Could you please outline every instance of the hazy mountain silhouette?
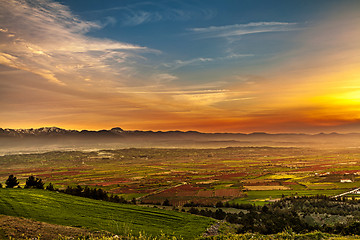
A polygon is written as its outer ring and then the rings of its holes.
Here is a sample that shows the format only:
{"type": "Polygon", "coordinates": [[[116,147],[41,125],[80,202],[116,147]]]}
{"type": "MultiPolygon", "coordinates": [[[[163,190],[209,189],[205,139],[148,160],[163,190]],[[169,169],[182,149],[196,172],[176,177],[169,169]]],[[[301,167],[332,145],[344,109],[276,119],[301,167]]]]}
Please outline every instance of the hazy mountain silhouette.
{"type": "Polygon", "coordinates": [[[354,133],[349,134],[329,133],[310,134],[296,133],[289,133],[273,134],[262,132],[256,132],[248,134],[240,133],[203,133],[195,131],[127,131],[117,127],[107,130],[92,131],[88,130],[68,130],[56,127],[44,127],[36,129],[4,129],[0,128],[0,153],[26,152],[58,150],[79,150],[98,149],[117,148],[140,147],[170,147],[193,148],[210,148],[227,147],[252,146],[317,147],[360,147],[360,134],[354,133]]]}

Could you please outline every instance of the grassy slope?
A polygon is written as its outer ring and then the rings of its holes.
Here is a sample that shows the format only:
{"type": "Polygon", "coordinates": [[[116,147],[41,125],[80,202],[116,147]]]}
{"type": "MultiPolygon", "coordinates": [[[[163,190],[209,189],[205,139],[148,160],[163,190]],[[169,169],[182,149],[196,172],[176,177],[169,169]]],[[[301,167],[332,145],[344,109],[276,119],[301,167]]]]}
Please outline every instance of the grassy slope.
{"type": "Polygon", "coordinates": [[[132,231],[135,234],[141,231],[151,235],[157,235],[162,232],[171,235],[181,236],[186,239],[190,239],[200,235],[214,221],[208,218],[177,212],[167,211],[151,208],[146,208],[130,205],[125,205],[100,201],[67,195],[61,193],[32,189],[0,189],[0,214],[25,217],[40,221],[56,224],[71,226],[84,227],[93,230],[106,230],[116,234],[127,234],[132,231]]]}

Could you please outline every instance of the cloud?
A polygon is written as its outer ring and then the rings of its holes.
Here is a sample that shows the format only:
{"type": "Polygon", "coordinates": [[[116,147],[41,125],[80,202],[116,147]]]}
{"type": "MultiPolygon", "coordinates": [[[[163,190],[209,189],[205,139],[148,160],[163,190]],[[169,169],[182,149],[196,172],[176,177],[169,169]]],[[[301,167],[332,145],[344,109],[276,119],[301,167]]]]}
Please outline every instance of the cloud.
{"type": "Polygon", "coordinates": [[[170,74],[164,73],[160,74],[157,74],[153,77],[156,81],[157,82],[160,84],[170,82],[178,79],[178,77],[170,74]]]}
{"type": "MultiPolygon", "coordinates": [[[[144,47],[132,44],[114,41],[107,39],[93,38],[86,35],[88,31],[100,29],[104,24],[81,20],[76,16],[65,6],[59,3],[48,0],[36,0],[32,1],[22,0],[0,0],[1,5],[0,12],[1,31],[0,32],[0,64],[34,73],[41,76],[50,82],[65,86],[71,75],[72,81],[95,78],[100,76],[109,79],[114,79],[114,77],[124,76],[124,80],[133,67],[134,60],[141,58],[139,53],[155,51],[144,47]]],[[[105,25],[115,21],[112,19],[108,19],[105,25]]]]}
{"type": "Polygon", "coordinates": [[[151,90],[152,91],[145,91],[147,90],[139,87],[135,87],[133,88],[120,88],[118,89],[120,93],[124,93],[143,94],[159,94],[178,95],[192,95],[211,94],[216,94],[229,92],[229,90],[221,89],[212,89],[192,90],[181,89],[183,90],[164,89],[155,91],[151,90]]]}
{"type": "Polygon", "coordinates": [[[233,60],[241,58],[250,57],[255,56],[252,54],[238,54],[232,53],[230,54],[222,57],[210,58],[203,58],[203,57],[186,60],[177,60],[171,63],[167,63],[163,64],[164,67],[169,68],[173,70],[188,66],[190,65],[191,66],[203,65],[204,64],[216,62],[223,61],[233,60]]]}
{"type": "Polygon", "coordinates": [[[241,24],[237,24],[221,26],[213,26],[202,28],[192,28],[188,30],[194,33],[199,35],[203,38],[210,38],[229,37],[240,36],[244,35],[260,33],[269,32],[292,31],[297,29],[297,23],[279,22],[251,22],[253,23],[241,24]]]}
{"type": "Polygon", "coordinates": [[[196,59],[184,60],[177,60],[172,63],[164,64],[164,66],[169,67],[173,69],[177,69],[185,66],[192,65],[196,65],[208,62],[211,62],[215,60],[212,58],[194,58],[196,59]]]}
{"type": "Polygon", "coordinates": [[[232,53],[228,55],[223,57],[218,58],[218,60],[232,60],[240,58],[248,57],[252,57],[255,55],[253,54],[238,54],[232,53]]]}
{"type": "Polygon", "coordinates": [[[144,2],[129,4],[125,6],[121,6],[103,9],[96,10],[90,12],[102,13],[117,12],[121,12],[120,16],[119,22],[124,26],[135,26],[152,22],[167,21],[187,21],[193,19],[210,19],[216,15],[216,12],[213,10],[197,6],[193,4],[188,4],[184,2],[178,1],[173,1],[168,4],[163,4],[159,2],[144,2]]]}
{"type": "Polygon", "coordinates": [[[193,93],[179,94],[174,96],[174,100],[182,102],[185,105],[189,105],[198,107],[199,106],[209,106],[216,103],[223,101],[227,98],[227,96],[226,92],[222,91],[217,91],[219,92],[211,92],[193,93]]]}
{"type": "MultiPolygon", "coordinates": [[[[125,26],[136,26],[142,24],[151,22],[168,21],[186,21],[192,19],[195,14],[191,11],[188,11],[170,8],[165,7],[161,7],[161,8],[154,11],[140,10],[134,10],[130,8],[126,8],[127,11],[125,13],[122,20],[122,24],[125,26]]],[[[207,13],[202,13],[205,14],[207,13]]]]}
{"type": "Polygon", "coordinates": [[[137,12],[131,11],[125,18],[122,23],[126,26],[134,26],[149,22],[154,22],[159,21],[164,17],[160,14],[155,12],[155,13],[143,11],[135,11],[137,12]]]}

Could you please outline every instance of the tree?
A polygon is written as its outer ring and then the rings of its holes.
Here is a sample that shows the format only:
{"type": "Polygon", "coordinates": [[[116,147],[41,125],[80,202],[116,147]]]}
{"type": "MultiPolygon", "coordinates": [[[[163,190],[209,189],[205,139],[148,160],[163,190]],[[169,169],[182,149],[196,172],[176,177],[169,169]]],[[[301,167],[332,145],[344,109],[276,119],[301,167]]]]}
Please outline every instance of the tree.
{"type": "Polygon", "coordinates": [[[226,217],[226,213],[221,209],[217,209],[214,216],[215,219],[222,220],[226,217]]]}
{"type": "Polygon", "coordinates": [[[6,188],[12,188],[18,185],[19,183],[19,182],[15,176],[11,174],[10,176],[9,174],[9,176],[5,183],[6,184],[6,188]]]}
{"type": "Polygon", "coordinates": [[[188,211],[189,213],[194,214],[199,214],[199,210],[197,208],[191,207],[188,211]]]}
{"type": "Polygon", "coordinates": [[[0,182],[0,188],[2,188],[2,184],[0,182]]]}
{"type": "Polygon", "coordinates": [[[35,187],[37,182],[36,181],[35,177],[32,175],[30,176],[26,179],[26,183],[24,188],[30,188],[35,187]]]}
{"type": "Polygon", "coordinates": [[[37,178],[36,177],[37,181],[36,188],[39,189],[44,189],[44,185],[45,183],[41,180],[43,179],[37,178]]]}
{"type": "Polygon", "coordinates": [[[76,194],[74,195],[78,196],[82,196],[83,188],[79,185],[77,185],[76,190],[75,188],[76,194]]]}
{"type": "Polygon", "coordinates": [[[26,181],[25,189],[26,188],[33,188],[44,189],[44,184],[40,178],[35,178],[32,174],[26,181]]]}
{"type": "Polygon", "coordinates": [[[87,186],[85,186],[85,187],[82,194],[83,194],[84,197],[89,198],[91,197],[91,189],[87,186]]]}
{"type": "Polygon", "coordinates": [[[215,206],[217,207],[215,208],[220,208],[224,207],[224,206],[223,202],[219,201],[218,201],[215,206]]]}
{"type": "Polygon", "coordinates": [[[269,207],[265,205],[262,207],[262,212],[265,213],[267,213],[269,211],[269,207]]]}
{"type": "Polygon", "coordinates": [[[46,190],[53,191],[55,191],[54,187],[52,183],[48,183],[50,184],[46,187],[46,190]]]}
{"type": "Polygon", "coordinates": [[[170,201],[167,199],[165,199],[162,205],[165,206],[171,206],[170,201]]]}

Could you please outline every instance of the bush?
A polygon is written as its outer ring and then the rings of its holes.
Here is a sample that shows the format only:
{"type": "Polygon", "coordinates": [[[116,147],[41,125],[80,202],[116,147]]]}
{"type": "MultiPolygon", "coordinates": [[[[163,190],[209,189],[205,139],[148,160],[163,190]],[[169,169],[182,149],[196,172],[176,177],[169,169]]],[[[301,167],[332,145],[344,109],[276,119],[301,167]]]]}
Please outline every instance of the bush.
{"type": "Polygon", "coordinates": [[[6,184],[6,188],[15,188],[13,187],[18,186],[19,182],[15,176],[11,174],[10,176],[9,174],[9,176],[5,183],[6,184]]]}
{"type": "Polygon", "coordinates": [[[162,205],[165,206],[171,206],[170,201],[167,199],[165,199],[162,205]]]}
{"type": "Polygon", "coordinates": [[[46,190],[53,191],[55,191],[55,189],[52,183],[48,183],[50,184],[46,187],[46,190]]]}
{"type": "Polygon", "coordinates": [[[26,181],[25,189],[26,188],[31,188],[44,189],[44,184],[40,178],[35,178],[32,174],[26,181]]]}

